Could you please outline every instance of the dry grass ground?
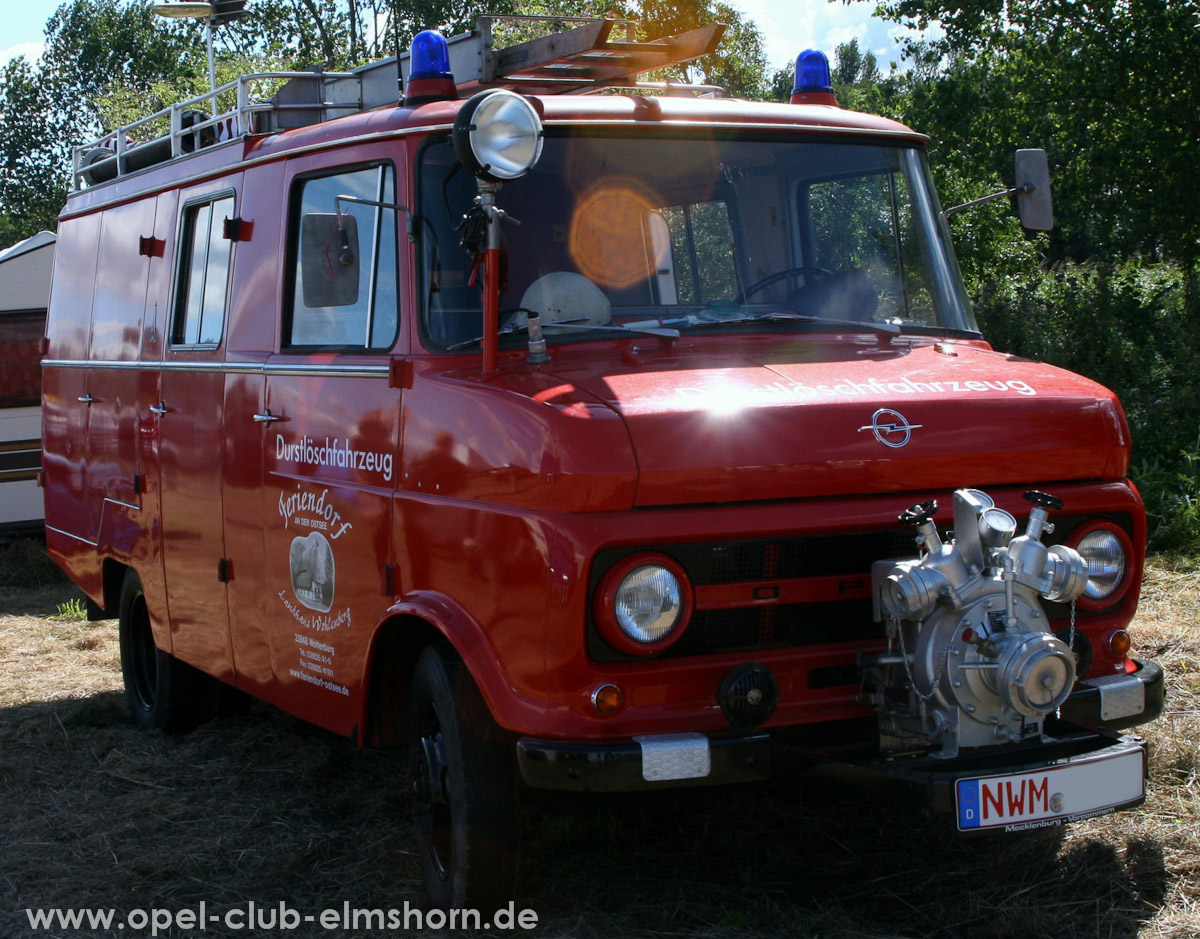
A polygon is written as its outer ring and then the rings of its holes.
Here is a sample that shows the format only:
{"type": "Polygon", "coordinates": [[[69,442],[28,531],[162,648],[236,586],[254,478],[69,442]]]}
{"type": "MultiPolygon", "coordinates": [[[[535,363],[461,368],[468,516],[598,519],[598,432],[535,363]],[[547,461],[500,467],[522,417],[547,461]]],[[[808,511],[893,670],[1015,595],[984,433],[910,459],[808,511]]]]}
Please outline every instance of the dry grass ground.
{"type": "MultiPolygon", "coordinates": [[[[518,906],[537,910],[541,936],[986,937],[1194,937],[1200,934],[1200,656],[1200,569],[1196,562],[1159,558],[1152,566],[1135,636],[1141,653],[1163,662],[1171,680],[1168,716],[1144,730],[1153,745],[1151,795],[1143,808],[1054,832],[964,843],[887,805],[802,797],[787,785],[576,803],[572,812],[531,807],[524,827],[528,854],[518,906]]],[[[393,753],[361,752],[262,705],[181,738],[135,732],[124,720],[115,625],[58,616],[72,589],[54,578],[45,587],[0,586],[0,818],[0,937],[82,936],[88,931],[29,931],[25,908],[187,908],[204,902],[217,911],[254,901],[314,913],[341,906],[399,908],[420,898],[402,764],[393,753]]],[[[384,931],[323,931],[312,925],[289,936],[383,936],[384,931]]],[[[245,937],[249,931],[212,928],[170,935],[245,937]]]]}

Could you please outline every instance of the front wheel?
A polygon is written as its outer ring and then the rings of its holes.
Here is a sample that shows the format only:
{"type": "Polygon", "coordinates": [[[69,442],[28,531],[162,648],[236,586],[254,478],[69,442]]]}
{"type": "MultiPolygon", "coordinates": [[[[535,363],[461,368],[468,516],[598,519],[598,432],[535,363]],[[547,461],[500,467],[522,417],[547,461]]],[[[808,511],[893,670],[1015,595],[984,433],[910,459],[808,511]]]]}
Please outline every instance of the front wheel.
{"type": "Polygon", "coordinates": [[[132,569],[126,574],[119,605],[119,644],[126,699],[134,725],[143,729],[157,729],[181,734],[214,715],[217,685],[215,680],[158,648],[155,643],[144,593],[137,574],[132,569]]]}
{"type": "Polygon", "coordinates": [[[413,783],[413,815],[429,907],[444,910],[472,908],[488,915],[514,898],[519,834],[518,791],[512,745],[503,739],[466,667],[448,650],[432,645],[421,653],[410,686],[407,717],[407,739],[413,783]]]}

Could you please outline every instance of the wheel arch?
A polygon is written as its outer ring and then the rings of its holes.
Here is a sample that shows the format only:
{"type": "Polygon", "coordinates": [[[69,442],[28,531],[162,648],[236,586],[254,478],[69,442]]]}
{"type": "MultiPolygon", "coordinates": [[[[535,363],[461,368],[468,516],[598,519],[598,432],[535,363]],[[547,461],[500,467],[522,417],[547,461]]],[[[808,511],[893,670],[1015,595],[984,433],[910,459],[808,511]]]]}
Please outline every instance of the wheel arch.
{"type": "Polygon", "coordinates": [[[450,598],[434,594],[411,597],[393,606],[377,628],[371,640],[363,675],[364,689],[359,738],[360,745],[387,745],[402,742],[404,738],[404,712],[411,675],[422,650],[432,643],[443,643],[463,662],[496,723],[506,730],[535,733],[545,715],[546,701],[517,690],[503,670],[498,656],[484,629],[450,598]]]}
{"type": "Polygon", "coordinates": [[[360,746],[389,746],[403,742],[407,695],[416,663],[424,647],[437,642],[448,642],[443,633],[427,620],[412,614],[392,616],[377,628],[372,640],[365,672],[366,692],[364,696],[364,712],[360,721],[360,746]]]}
{"type": "Polygon", "coordinates": [[[105,558],[102,563],[101,575],[102,597],[102,605],[93,610],[94,601],[89,598],[88,620],[113,619],[118,615],[120,598],[127,573],[131,568],[126,564],[111,558],[105,558]]]}

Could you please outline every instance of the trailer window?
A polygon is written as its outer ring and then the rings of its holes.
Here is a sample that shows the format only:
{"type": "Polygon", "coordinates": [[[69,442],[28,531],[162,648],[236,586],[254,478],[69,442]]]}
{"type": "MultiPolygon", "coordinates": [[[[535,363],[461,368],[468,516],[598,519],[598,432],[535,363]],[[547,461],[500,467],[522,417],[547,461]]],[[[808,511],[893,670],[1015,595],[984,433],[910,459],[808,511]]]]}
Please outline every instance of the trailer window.
{"type": "Polygon", "coordinates": [[[398,319],[396,224],[394,171],[388,165],[379,165],[352,171],[302,180],[293,218],[294,265],[291,315],[285,345],[292,347],[387,348],[395,341],[398,319]]]}
{"type": "Polygon", "coordinates": [[[228,282],[233,242],[224,237],[224,221],[234,216],[234,197],[227,196],[210,201],[186,206],[184,211],[177,294],[171,336],[174,345],[217,345],[221,339],[226,310],[228,282]]]}

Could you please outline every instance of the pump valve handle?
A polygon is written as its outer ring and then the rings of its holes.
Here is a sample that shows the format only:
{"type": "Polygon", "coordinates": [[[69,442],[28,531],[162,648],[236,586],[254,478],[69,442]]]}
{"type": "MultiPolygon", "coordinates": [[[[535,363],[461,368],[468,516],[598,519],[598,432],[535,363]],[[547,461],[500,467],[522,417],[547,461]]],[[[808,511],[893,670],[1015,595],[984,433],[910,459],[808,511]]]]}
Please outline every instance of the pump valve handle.
{"type": "Polygon", "coordinates": [[[1056,510],[1062,510],[1064,503],[1060,498],[1044,492],[1036,490],[1031,490],[1024,493],[1024,498],[1034,505],[1042,508],[1056,510]]]}
{"type": "Polygon", "coordinates": [[[938,504],[936,500],[928,500],[928,501],[911,506],[899,515],[898,519],[903,525],[918,526],[930,520],[938,510],[938,504]]]}

